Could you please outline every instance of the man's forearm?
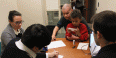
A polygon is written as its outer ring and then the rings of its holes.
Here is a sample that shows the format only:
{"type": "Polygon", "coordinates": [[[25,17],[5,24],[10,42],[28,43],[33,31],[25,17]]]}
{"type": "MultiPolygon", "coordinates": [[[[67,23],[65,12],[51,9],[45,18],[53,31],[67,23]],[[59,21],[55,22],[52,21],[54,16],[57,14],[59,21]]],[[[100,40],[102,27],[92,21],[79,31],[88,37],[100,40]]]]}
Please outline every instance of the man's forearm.
{"type": "Polygon", "coordinates": [[[56,25],[53,31],[52,36],[55,36],[59,29],[58,25],[57,27],[56,25]]]}

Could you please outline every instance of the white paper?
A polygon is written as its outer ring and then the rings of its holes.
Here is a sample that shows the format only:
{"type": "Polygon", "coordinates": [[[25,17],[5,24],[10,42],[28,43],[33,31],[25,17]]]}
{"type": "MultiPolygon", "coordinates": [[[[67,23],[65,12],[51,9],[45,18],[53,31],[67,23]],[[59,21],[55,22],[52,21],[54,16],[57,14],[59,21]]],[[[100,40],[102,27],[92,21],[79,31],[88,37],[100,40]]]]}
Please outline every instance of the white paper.
{"type": "Polygon", "coordinates": [[[78,49],[87,50],[88,46],[89,43],[82,43],[80,42],[77,48],[78,49]]]}
{"type": "Polygon", "coordinates": [[[76,28],[67,28],[70,29],[71,31],[78,30],[76,28]]]}
{"type": "MultiPolygon", "coordinates": [[[[63,55],[58,55],[58,58],[63,58],[63,55]]],[[[45,53],[48,54],[50,53],[45,53]]],[[[56,57],[51,57],[54,58],[56,57]]]]}
{"type": "Polygon", "coordinates": [[[64,41],[60,40],[58,41],[54,41],[52,42],[47,46],[48,48],[49,49],[61,47],[67,46],[62,42],[64,41]]]}
{"type": "Polygon", "coordinates": [[[62,55],[58,55],[58,58],[63,58],[63,56],[62,55]]]}

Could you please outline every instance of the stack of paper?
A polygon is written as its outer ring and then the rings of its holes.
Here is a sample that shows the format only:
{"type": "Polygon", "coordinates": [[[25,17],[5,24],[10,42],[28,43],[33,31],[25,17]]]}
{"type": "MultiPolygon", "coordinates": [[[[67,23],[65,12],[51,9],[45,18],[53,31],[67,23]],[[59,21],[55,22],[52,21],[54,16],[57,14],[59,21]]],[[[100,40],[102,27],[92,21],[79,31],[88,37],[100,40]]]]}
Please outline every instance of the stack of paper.
{"type": "Polygon", "coordinates": [[[49,49],[61,47],[67,46],[62,42],[64,41],[60,40],[58,41],[54,41],[52,42],[47,46],[48,48],[49,49]]]}

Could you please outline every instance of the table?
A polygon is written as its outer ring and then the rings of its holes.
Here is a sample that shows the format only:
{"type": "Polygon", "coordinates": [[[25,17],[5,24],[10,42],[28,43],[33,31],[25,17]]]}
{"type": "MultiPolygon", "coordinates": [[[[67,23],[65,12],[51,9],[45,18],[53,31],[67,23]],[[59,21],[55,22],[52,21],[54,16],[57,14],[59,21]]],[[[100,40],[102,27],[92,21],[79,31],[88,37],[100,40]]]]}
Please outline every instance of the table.
{"type": "MultiPolygon", "coordinates": [[[[78,41],[75,42],[75,45],[76,47],[74,49],[72,48],[73,47],[73,41],[68,41],[68,40],[66,40],[66,38],[56,38],[56,42],[57,40],[62,40],[65,43],[66,46],[65,47],[55,48],[56,51],[59,51],[59,55],[63,55],[64,57],[63,58],[91,58],[91,55],[85,54],[85,53],[90,53],[90,50],[88,46],[88,49],[87,50],[84,50],[84,52],[82,50],[77,49],[77,46],[78,46],[79,42],[78,41]],[[86,52],[84,53],[84,52],[86,52]]],[[[50,49],[47,51],[48,54],[49,52],[53,52],[54,50],[53,49],[50,49]]],[[[89,40],[86,41],[84,43],[89,43],[89,40]]]]}

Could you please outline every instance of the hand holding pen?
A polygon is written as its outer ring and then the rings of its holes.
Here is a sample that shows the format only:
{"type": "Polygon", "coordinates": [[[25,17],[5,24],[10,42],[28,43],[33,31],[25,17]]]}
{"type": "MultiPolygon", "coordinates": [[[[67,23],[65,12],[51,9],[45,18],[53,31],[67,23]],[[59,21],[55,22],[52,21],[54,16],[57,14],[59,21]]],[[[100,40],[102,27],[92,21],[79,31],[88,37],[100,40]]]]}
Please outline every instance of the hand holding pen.
{"type": "Polygon", "coordinates": [[[51,53],[48,53],[48,57],[57,58],[58,58],[59,52],[57,50],[56,52],[54,48],[53,50],[55,51],[51,53]]]}

